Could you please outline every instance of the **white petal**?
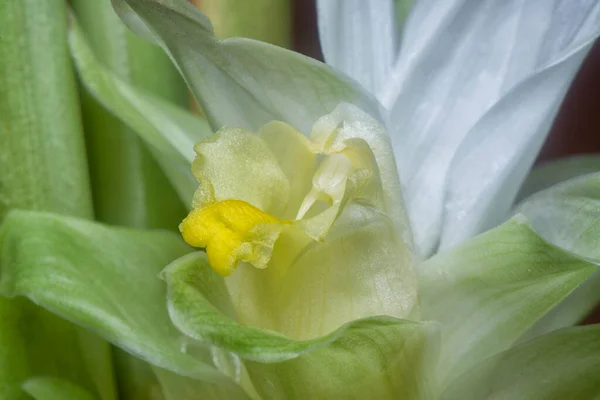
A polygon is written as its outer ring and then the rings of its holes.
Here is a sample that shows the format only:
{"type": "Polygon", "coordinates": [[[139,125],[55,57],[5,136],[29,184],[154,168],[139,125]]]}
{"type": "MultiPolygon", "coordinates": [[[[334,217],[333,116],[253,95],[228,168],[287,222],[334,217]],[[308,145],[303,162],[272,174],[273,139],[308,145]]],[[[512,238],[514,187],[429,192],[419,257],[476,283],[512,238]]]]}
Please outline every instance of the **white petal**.
{"type": "Polygon", "coordinates": [[[320,40],[325,59],[327,63],[337,68],[356,80],[371,92],[377,95],[386,84],[397,56],[398,48],[398,35],[396,25],[396,14],[393,0],[378,0],[374,1],[354,0],[319,0],[317,3],[320,40]]]}
{"type": "Polygon", "coordinates": [[[534,161],[543,143],[564,96],[583,59],[589,50],[591,44],[585,46],[566,60],[533,77],[520,86],[510,95],[503,98],[489,113],[485,115],[469,133],[458,151],[448,172],[448,187],[444,223],[440,247],[447,247],[457,243],[477,233],[494,226],[506,219],[518,191],[534,161]]]}
{"type": "MultiPolygon", "coordinates": [[[[583,0],[457,0],[444,2],[424,0],[416,4],[407,22],[403,47],[387,93],[382,99],[384,106],[391,106],[390,127],[403,182],[407,187],[405,194],[416,236],[424,253],[431,253],[436,247],[442,226],[444,195],[446,189],[455,192],[459,190],[447,186],[446,175],[453,158],[458,158],[456,164],[463,164],[456,153],[469,132],[475,129],[488,129],[483,122],[478,122],[485,114],[501,112],[496,118],[496,123],[509,119],[514,124],[496,132],[505,135],[507,129],[518,129],[522,135],[532,138],[486,155],[486,164],[499,166],[509,154],[525,152],[523,146],[531,145],[530,159],[538,151],[532,141],[542,141],[548,129],[540,129],[539,123],[554,119],[555,110],[587,49],[581,47],[593,40],[598,33],[598,16],[600,7],[597,1],[583,0]],[[565,67],[552,76],[553,81],[536,84],[523,83],[568,55],[572,55],[565,67]],[[545,95],[526,101],[516,96],[534,96],[527,91],[536,89],[545,95]],[[534,112],[544,119],[527,121],[534,112]],[[530,107],[530,102],[539,108],[533,112],[523,106],[530,107]],[[524,124],[529,124],[529,131],[524,130],[524,124]]],[[[503,165],[500,175],[511,176],[513,165],[503,165]]],[[[523,167],[528,168],[531,162],[523,161],[523,167]]],[[[469,164],[468,168],[479,168],[479,165],[469,164]]],[[[483,182],[469,182],[475,187],[487,180],[483,182]]],[[[473,146],[473,139],[468,139],[469,145],[473,146]]],[[[469,151],[461,150],[462,157],[469,151]]],[[[455,212],[467,211],[463,207],[455,212]]],[[[480,135],[472,132],[469,137],[480,135]]],[[[448,235],[454,235],[448,228],[448,235]]]]}

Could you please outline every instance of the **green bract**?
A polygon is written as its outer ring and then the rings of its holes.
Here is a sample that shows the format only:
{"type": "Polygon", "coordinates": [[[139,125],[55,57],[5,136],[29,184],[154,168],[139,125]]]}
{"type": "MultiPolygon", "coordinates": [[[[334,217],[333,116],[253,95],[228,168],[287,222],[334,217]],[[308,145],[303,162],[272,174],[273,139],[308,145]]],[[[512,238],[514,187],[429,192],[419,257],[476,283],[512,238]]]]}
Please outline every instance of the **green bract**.
{"type": "MultiPolygon", "coordinates": [[[[447,254],[440,254],[423,265],[421,292],[423,322],[376,316],[354,321],[323,337],[300,342],[274,332],[236,324],[233,307],[222,278],[212,271],[202,253],[193,253],[171,264],[162,274],[168,285],[167,302],[172,321],[188,339],[187,354],[182,353],[167,319],[162,285],[156,277],[157,267],[186,249],[173,234],[143,232],[103,227],[95,224],[42,213],[19,213],[9,215],[1,233],[4,272],[0,287],[4,295],[25,295],[51,310],[89,328],[153,364],[212,383],[189,382],[181,376],[159,372],[159,380],[167,391],[185,391],[188,384],[197,387],[194,392],[218,393],[215,398],[229,398],[237,393],[227,380],[233,379],[252,395],[255,391],[263,398],[277,397],[300,398],[322,395],[326,398],[360,398],[374,394],[379,398],[434,399],[448,388],[484,392],[497,383],[494,366],[486,358],[508,348],[542,315],[597,269],[595,265],[568,254],[544,242],[521,220],[517,219],[483,235],[447,254]],[[466,384],[460,376],[485,361],[490,373],[466,384]],[[90,266],[85,274],[75,274],[67,265],[90,266]],[[166,241],[171,243],[173,253],[153,250],[166,241]],[[118,251],[110,260],[102,254],[106,246],[118,251]],[[218,350],[224,351],[216,365],[224,375],[211,368],[218,350]],[[137,291],[118,287],[136,282],[137,291]],[[213,356],[208,356],[206,344],[211,344],[213,356]],[[103,265],[89,263],[101,258],[103,265]],[[63,290],[65,284],[73,285],[73,289],[63,290]]],[[[578,379],[598,372],[598,364],[585,363],[576,375],[566,374],[564,379],[578,379]]],[[[531,344],[510,350],[504,357],[523,357],[539,342],[535,339],[531,344]]],[[[554,371],[563,368],[560,357],[552,360],[554,371]]],[[[577,343],[588,349],[586,339],[585,335],[577,343]]],[[[563,334],[579,337],[578,330],[563,334]]],[[[534,390],[522,382],[524,392],[534,390]]],[[[570,369],[570,362],[566,358],[564,367],[570,369]]],[[[535,387],[537,380],[528,383],[535,387]]]]}
{"type": "Polygon", "coordinates": [[[442,396],[442,400],[475,398],[514,399],[561,399],[566,398],[589,399],[597,398],[600,389],[597,377],[600,369],[600,360],[598,353],[600,346],[600,328],[595,326],[565,329],[543,336],[488,359],[472,368],[453,384],[442,396]],[[557,367],[557,365],[569,367],[557,367]]]}
{"type": "Polygon", "coordinates": [[[69,35],[69,42],[80,77],[86,88],[112,113],[141,136],[155,155],[182,200],[189,202],[197,184],[191,174],[189,166],[193,158],[193,144],[212,133],[206,121],[196,117],[182,109],[150,94],[137,90],[108,70],[98,61],[84,39],[81,29],[75,20],[69,35]],[[169,131],[168,135],[160,134],[169,131]]]}
{"type": "Polygon", "coordinates": [[[374,117],[379,115],[377,102],[352,80],[338,73],[332,68],[302,55],[260,42],[239,38],[219,40],[215,37],[209,20],[188,2],[173,0],[152,1],[142,0],[125,1],[115,0],[113,4],[123,20],[135,33],[162,46],[165,51],[176,59],[179,68],[197,98],[213,129],[230,126],[256,130],[271,120],[281,120],[304,132],[310,131],[315,120],[332,111],[342,101],[356,105],[374,117]]]}
{"type": "Polygon", "coordinates": [[[5,219],[0,232],[2,272],[0,291],[6,297],[24,296],[62,316],[88,327],[121,347],[158,366],[191,376],[200,375],[208,377],[218,372],[180,352],[177,332],[172,328],[163,305],[164,287],[156,277],[161,268],[173,259],[190,251],[173,233],[136,231],[104,227],[90,222],[44,213],[13,211],[5,219]],[[110,257],[105,251],[105,247],[111,249],[110,257]]]}
{"type": "MultiPolygon", "coordinates": [[[[584,157],[568,159],[544,166],[533,172],[529,181],[537,189],[544,189],[521,202],[516,210],[528,217],[535,228],[543,237],[567,250],[586,258],[596,263],[600,263],[600,253],[598,249],[598,239],[600,232],[600,174],[596,173],[589,174],[592,165],[598,165],[598,158],[584,157]],[[544,188],[551,178],[561,182],[554,186],[544,188]],[[586,174],[570,179],[566,178],[577,175],[576,171],[586,174]],[[562,175],[555,173],[557,166],[561,168],[562,175]]],[[[540,334],[581,322],[600,302],[600,273],[596,272],[561,304],[554,309],[534,326],[531,333],[540,334]]]]}

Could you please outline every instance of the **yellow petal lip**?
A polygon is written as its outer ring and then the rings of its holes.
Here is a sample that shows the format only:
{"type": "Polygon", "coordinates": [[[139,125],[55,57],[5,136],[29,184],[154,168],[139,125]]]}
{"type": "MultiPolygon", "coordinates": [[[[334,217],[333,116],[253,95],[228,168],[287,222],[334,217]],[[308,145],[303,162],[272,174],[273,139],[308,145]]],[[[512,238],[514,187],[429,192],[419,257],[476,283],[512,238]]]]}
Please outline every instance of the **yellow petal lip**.
{"type": "Polygon", "coordinates": [[[246,261],[258,268],[265,268],[270,258],[272,247],[283,226],[292,223],[288,221],[283,221],[242,200],[226,200],[217,202],[192,210],[179,226],[179,228],[186,243],[194,247],[205,248],[211,266],[219,275],[228,276],[236,268],[238,261],[246,261]]]}

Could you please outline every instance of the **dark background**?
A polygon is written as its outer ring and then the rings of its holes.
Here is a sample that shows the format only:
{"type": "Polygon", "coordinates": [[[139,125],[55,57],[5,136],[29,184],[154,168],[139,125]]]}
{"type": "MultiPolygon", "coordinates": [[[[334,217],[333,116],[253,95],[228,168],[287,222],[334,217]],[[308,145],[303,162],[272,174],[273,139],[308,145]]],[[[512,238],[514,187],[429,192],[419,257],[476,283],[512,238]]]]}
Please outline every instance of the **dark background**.
{"type": "MultiPolygon", "coordinates": [[[[566,96],[546,142],[538,158],[538,163],[570,155],[600,152],[600,109],[596,108],[600,100],[600,41],[597,41],[584,62],[569,91],[566,96]]],[[[322,55],[319,43],[316,19],[315,0],[294,0],[293,7],[294,50],[323,61],[322,55]]],[[[600,308],[597,308],[584,323],[600,323],[600,308]]]]}

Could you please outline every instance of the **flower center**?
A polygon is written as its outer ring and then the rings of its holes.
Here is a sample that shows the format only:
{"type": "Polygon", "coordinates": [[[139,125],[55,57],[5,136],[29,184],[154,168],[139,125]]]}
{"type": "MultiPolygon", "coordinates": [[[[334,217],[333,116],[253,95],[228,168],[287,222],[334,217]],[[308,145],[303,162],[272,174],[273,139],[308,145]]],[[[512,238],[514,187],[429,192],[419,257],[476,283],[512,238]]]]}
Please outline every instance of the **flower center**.
{"type": "Polygon", "coordinates": [[[279,122],[271,122],[260,129],[256,134],[237,128],[222,129],[213,136],[196,144],[194,148],[197,156],[192,165],[192,171],[200,185],[194,196],[193,209],[180,226],[184,240],[192,246],[205,249],[211,266],[218,274],[229,276],[241,260],[261,269],[271,266],[283,275],[303,250],[314,241],[324,241],[335,222],[348,204],[357,200],[384,211],[386,206],[376,159],[370,146],[364,139],[357,137],[345,137],[338,123],[318,129],[309,139],[289,126],[279,122]]]}

